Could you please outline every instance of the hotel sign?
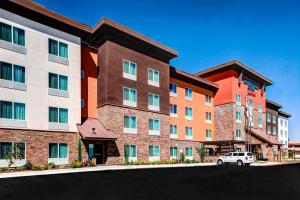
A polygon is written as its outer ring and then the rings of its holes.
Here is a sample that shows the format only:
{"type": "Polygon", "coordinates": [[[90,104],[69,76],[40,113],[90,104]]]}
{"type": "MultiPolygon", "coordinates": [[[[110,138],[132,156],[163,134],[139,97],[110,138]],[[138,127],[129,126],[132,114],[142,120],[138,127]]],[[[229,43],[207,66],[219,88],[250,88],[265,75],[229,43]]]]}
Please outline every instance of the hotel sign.
{"type": "Polygon", "coordinates": [[[256,84],[248,80],[244,80],[244,82],[248,87],[248,94],[254,96],[255,96],[255,91],[258,90],[259,90],[259,86],[256,84]]]}

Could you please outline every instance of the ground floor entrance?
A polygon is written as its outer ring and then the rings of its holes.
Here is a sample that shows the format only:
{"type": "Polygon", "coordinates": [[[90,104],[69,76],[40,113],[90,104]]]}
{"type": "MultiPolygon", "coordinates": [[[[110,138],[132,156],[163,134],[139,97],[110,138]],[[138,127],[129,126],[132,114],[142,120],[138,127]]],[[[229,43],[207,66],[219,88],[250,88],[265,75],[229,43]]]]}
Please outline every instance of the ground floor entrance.
{"type": "Polygon", "coordinates": [[[93,161],[96,165],[104,164],[104,145],[102,144],[97,144],[89,143],[88,146],[88,150],[89,160],[93,161]]]}

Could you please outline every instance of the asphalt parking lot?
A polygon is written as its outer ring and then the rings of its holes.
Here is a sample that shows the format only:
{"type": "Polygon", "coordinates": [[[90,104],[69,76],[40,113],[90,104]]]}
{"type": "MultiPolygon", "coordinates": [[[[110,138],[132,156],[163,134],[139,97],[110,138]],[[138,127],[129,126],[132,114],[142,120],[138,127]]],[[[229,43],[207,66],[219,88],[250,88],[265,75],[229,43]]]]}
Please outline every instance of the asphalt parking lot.
{"type": "Polygon", "coordinates": [[[71,174],[51,175],[16,178],[0,179],[0,199],[34,199],[45,200],[70,199],[74,200],[81,199],[103,199],[107,200],[130,199],[148,199],[155,200],[159,199],[170,200],[181,199],[179,200],[192,199],[253,199],[262,199],[266,200],[283,199],[289,198],[300,199],[300,164],[295,165],[289,165],[266,167],[244,167],[240,168],[235,166],[217,167],[168,168],[160,169],[145,169],[95,172],[90,172],[71,174]]]}

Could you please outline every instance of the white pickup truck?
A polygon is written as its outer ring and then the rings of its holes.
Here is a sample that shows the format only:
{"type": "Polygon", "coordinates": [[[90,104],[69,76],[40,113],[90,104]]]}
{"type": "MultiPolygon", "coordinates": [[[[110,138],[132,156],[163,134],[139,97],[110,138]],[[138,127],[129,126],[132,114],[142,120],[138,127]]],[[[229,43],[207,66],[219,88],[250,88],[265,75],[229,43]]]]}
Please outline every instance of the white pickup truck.
{"type": "Polygon", "coordinates": [[[217,163],[219,166],[222,165],[231,163],[232,164],[237,164],[239,166],[250,166],[250,164],[254,162],[253,155],[251,152],[231,152],[227,154],[218,158],[217,163]]]}

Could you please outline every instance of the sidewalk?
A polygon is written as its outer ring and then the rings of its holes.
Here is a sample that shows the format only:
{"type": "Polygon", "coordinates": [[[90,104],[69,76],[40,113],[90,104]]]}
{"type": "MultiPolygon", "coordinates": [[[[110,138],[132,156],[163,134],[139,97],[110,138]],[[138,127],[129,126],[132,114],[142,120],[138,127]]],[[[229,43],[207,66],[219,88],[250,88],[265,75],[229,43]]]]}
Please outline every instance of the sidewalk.
{"type": "Polygon", "coordinates": [[[11,172],[9,173],[0,173],[0,179],[3,178],[23,177],[30,176],[48,175],[61,174],[73,173],[90,172],[101,171],[120,170],[141,169],[167,168],[188,167],[212,166],[216,166],[216,163],[193,163],[195,164],[189,163],[191,164],[176,164],[156,165],[125,165],[105,165],[93,167],[75,168],[76,169],[69,168],[71,169],[54,169],[50,170],[34,171],[11,172]]]}
{"type": "Polygon", "coordinates": [[[252,162],[251,166],[272,166],[285,165],[296,164],[300,164],[300,162],[285,162],[287,161],[279,162],[274,162],[262,161],[258,161],[253,163],[252,162]]]}

